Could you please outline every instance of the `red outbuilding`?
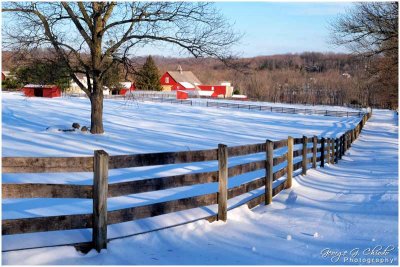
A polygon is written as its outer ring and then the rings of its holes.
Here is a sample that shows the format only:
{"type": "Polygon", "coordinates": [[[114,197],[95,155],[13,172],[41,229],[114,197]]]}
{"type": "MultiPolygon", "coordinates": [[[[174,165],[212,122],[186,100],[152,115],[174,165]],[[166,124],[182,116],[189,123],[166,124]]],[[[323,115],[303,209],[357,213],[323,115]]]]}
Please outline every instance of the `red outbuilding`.
{"type": "Polygon", "coordinates": [[[176,90],[176,98],[179,99],[183,100],[188,98],[188,92],[178,90],[177,92],[176,90]]]}
{"type": "Polygon", "coordinates": [[[122,82],[120,83],[123,87],[124,88],[112,90],[111,93],[113,95],[126,95],[126,93],[131,92],[136,90],[135,86],[133,82],[122,82]]]}
{"type": "Polygon", "coordinates": [[[28,84],[23,87],[22,90],[25,96],[32,97],[49,97],[47,98],[60,97],[61,95],[61,90],[58,86],[54,85],[38,85],[28,84]]]}
{"type": "Polygon", "coordinates": [[[225,97],[226,96],[227,86],[223,85],[198,85],[199,89],[203,91],[213,91],[213,94],[212,92],[211,97],[216,98],[219,96],[225,97]]]}

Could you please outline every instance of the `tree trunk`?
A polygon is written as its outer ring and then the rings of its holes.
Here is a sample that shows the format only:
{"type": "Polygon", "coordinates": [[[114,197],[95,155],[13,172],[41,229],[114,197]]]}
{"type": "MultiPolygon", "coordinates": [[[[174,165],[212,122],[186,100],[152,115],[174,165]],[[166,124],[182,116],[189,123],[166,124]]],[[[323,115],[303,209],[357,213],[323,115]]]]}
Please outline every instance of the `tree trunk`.
{"type": "Polygon", "coordinates": [[[103,124],[103,91],[100,89],[96,89],[92,94],[90,98],[91,104],[91,125],[90,132],[93,134],[100,134],[104,133],[103,124]]]}

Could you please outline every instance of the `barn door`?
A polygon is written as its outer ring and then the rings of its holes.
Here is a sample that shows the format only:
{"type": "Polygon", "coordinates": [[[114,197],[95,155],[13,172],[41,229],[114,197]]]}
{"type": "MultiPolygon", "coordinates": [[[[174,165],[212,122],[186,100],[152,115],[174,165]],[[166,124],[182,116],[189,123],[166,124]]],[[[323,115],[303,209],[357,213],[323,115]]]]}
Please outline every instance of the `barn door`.
{"type": "Polygon", "coordinates": [[[43,90],[40,88],[35,88],[34,91],[34,96],[37,97],[43,97],[43,90]]]}

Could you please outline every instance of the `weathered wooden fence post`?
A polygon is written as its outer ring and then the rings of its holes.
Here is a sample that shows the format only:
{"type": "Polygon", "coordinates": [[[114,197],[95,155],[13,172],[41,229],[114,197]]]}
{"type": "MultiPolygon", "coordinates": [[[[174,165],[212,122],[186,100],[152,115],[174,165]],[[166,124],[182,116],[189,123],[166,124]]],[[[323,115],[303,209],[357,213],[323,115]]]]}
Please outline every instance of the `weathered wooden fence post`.
{"type": "Polygon", "coordinates": [[[327,163],[332,164],[334,164],[333,160],[334,156],[335,145],[334,147],[333,142],[333,138],[329,138],[329,162],[327,163]]]}
{"type": "Polygon", "coordinates": [[[345,134],[346,133],[342,134],[342,157],[345,153],[345,134]]]}
{"type": "Polygon", "coordinates": [[[266,140],[266,163],[265,192],[265,205],[271,204],[272,200],[272,196],[273,176],[273,141],[269,140],[266,140]]]}
{"type": "Polygon", "coordinates": [[[107,207],[108,185],[108,169],[109,155],[103,150],[95,150],[94,153],[94,173],[93,196],[93,226],[92,239],[94,248],[99,252],[102,248],[107,248],[107,207]]]}
{"type": "Polygon", "coordinates": [[[352,144],[351,130],[350,132],[349,130],[348,135],[348,148],[350,148],[352,144]]]}
{"type": "Polygon", "coordinates": [[[218,156],[217,154],[218,160],[219,176],[218,181],[219,185],[218,198],[218,213],[217,220],[227,221],[227,193],[228,171],[228,150],[226,145],[222,144],[218,144],[218,156]]]}
{"type": "Polygon", "coordinates": [[[291,188],[292,184],[293,174],[293,148],[294,142],[293,137],[289,136],[288,138],[288,142],[287,161],[287,174],[286,189],[291,188]]]}
{"type": "Polygon", "coordinates": [[[350,148],[353,142],[353,132],[351,129],[349,132],[349,146],[350,148]]]}
{"type": "Polygon", "coordinates": [[[345,146],[346,144],[345,148],[345,152],[346,151],[350,148],[350,135],[348,130],[345,135],[345,139],[346,141],[345,146]]]}
{"type": "Polygon", "coordinates": [[[348,148],[350,148],[352,144],[351,132],[349,129],[348,136],[348,148]]]}
{"type": "MultiPolygon", "coordinates": [[[[325,159],[325,139],[323,136],[321,139],[321,145],[320,160],[320,167],[324,167],[325,159]]],[[[329,149],[328,152],[329,154],[329,149]]]]}
{"type": "Polygon", "coordinates": [[[337,164],[339,159],[339,138],[336,138],[335,141],[335,153],[334,160],[335,164],[337,164]]]}
{"type": "Polygon", "coordinates": [[[358,136],[358,125],[357,125],[354,130],[355,130],[355,135],[353,136],[355,136],[354,140],[357,140],[358,136]]]}
{"type": "Polygon", "coordinates": [[[330,163],[330,150],[331,152],[330,143],[331,143],[330,138],[327,138],[326,141],[327,145],[326,143],[327,147],[327,157],[326,161],[329,165],[330,163]]]}
{"type": "Polygon", "coordinates": [[[364,114],[361,121],[361,130],[362,130],[365,124],[366,120],[364,119],[366,119],[366,115],[364,114]]]}
{"type": "Polygon", "coordinates": [[[343,151],[343,135],[339,137],[339,159],[342,159],[343,151]]]}
{"type": "Polygon", "coordinates": [[[312,168],[316,169],[317,163],[317,156],[316,158],[317,152],[317,144],[318,138],[319,137],[315,136],[313,138],[313,151],[312,164],[312,168]]]}
{"type": "Polygon", "coordinates": [[[345,132],[342,136],[342,156],[345,154],[346,150],[346,134],[345,132]]]}
{"type": "Polygon", "coordinates": [[[308,138],[305,136],[303,136],[302,141],[303,146],[302,149],[302,175],[306,175],[307,169],[307,148],[308,138]]]}
{"type": "Polygon", "coordinates": [[[331,155],[330,156],[331,164],[335,164],[335,139],[333,138],[330,139],[331,143],[331,152],[330,150],[331,155]]]}

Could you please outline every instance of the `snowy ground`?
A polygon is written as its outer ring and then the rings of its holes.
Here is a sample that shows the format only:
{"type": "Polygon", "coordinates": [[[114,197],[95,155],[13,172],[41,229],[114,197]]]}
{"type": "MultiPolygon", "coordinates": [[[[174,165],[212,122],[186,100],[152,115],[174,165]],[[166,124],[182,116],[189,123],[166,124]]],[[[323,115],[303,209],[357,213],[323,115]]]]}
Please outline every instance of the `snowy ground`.
{"type": "Polygon", "coordinates": [[[318,105],[313,105],[293,104],[283,103],[275,102],[277,103],[271,102],[252,101],[244,100],[246,101],[240,100],[235,100],[213,99],[203,99],[193,98],[189,100],[193,100],[193,105],[200,106],[206,106],[206,102],[215,102],[222,103],[224,102],[238,104],[252,104],[256,105],[274,107],[278,107],[306,109],[324,110],[335,111],[350,111],[355,112],[362,111],[366,111],[366,109],[356,109],[349,107],[340,106],[318,105]]]}
{"type": "MultiPolygon", "coordinates": [[[[231,99],[227,100],[223,99],[198,98],[189,98],[195,106],[206,106],[206,102],[216,102],[220,103],[227,102],[225,103],[246,104],[251,104],[265,106],[294,108],[305,109],[303,108],[310,109],[322,110],[339,111],[348,111],[357,112],[361,110],[366,112],[366,109],[357,109],[349,107],[340,106],[324,105],[314,105],[306,104],[308,105],[298,104],[293,104],[274,102],[257,101],[243,100],[237,99],[239,100],[231,99]]],[[[156,93],[157,94],[151,93],[147,95],[147,96],[153,98],[158,98],[162,97],[175,99],[176,93],[174,92],[169,92],[166,94],[162,94],[167,92],[160,92],[160,94],[156,93]]],[[[138,98],[145,96],[147,92],[145,91],[134,91],[132,95],[138,98]]],[[[111,98],[122,97],[120,96],[108,96],[111,98]]],[[[133,97],[129,95],[129,94],[125,96],[126,98],[133,97]]]]}
{"type": "Polygon", "coordinates": [[[267,137],[276,140],[285,138],[289,135],[300,138],[303,134],[309,136],[313,135],[336,136],[353,127],[358,122],[359,118],[346,118],[328,117],[313,115],[285,114],[244,110],[208,108],[163,103],[141,102],[129,100],[105,100],[104,115],[104,122],[105,134],[95,136],[78,132],[57,132],[57,128],[71,128],[72,122],[77,122],[83,125],[90,126],[90,107],[89,100],[85,98],[56,98],[52,99],[26,98],[17,93],[3,93],[3,135],[3,156],[65,156],[92,155],[94,149],[104,149],[110,154],[124,154],[146,152],[153,152],[191,150],[213,148],[222,142],[228,145],[237,145],[264,142],[267,137]]]}
{"type": "MultiPolygon", "coordinates": [[[[376,111],[358,140],[339,164],[322,169],[309,171],[306,177],[296,177],[293,189],[281,192],[270,207],[261,206],[251,211],[244,207],[228,212],[228,223],[200,221],[170,229],[109,242],[109,250],[98,255],[92,251],[87,255],[81,255],[70,246],[3,253],[3,264],[275,264],[320,264],[331,263],[330,259],[321,257],[319,252],[325,248],[340,251],[357,247],[361,249],[378,245],[397,247],[397,127],[391,112],[376,111]]],[[[290,133],[294,136],[318,134],[326,136],[339,134],[343,131],[354,126],[356,119],[308,116],[221,110],[150,103],[128,103],[112,100],[106,102],[105,115],[106,135],[94,137],[79,133],[61,133],[45,131],[46,126],[71,124],[75,121],[82,122],[89,111],[86,99],[60,100],[24,99],[14,94],[3,94],[3,156],[33,156],[37,155],[64,156],[80,154],[86,155],[99,146],[113,154],[176,150],[184,150],[187,144],[192,150],[213,147],[222,140],[229,145],[261,142],[267,138],[276,139],[286,138],[290,133]],[[39,120],[39,114],[47,119],[39,120]]],[[[91,204],[82,200],[3,200],[3,219],[61,214],[84,213],[91,209],[91,204]]],[[[152,195],[109,199],[109,209],[131,206],[216,190],[209,187],[188,187],[172,190],[164,190],[152,195]]],[[[43,182],[92,184],[90,175],[69,176],[53,175],[10,175],[3,175],[3,182],[43,182]]],[[[126,230],[137,231],[178,221],[186,221],[198,216],[198,210],[192,210],[187,213],[176,214],[172,217],[158,216],[149,221],[110,229],[117,236],[126,230]]],[[[166,175],[173,172],[184,173],[216,167],[208,164],[198,165],[143,169],[133,173],[134,179],[166,175]]],[[[3,247],[11,248],[29,242],[26,235],[3,237],[3,247]]],[[[111,173],[110,182],[132,179],[132,168],[111,173]]],[[[58,232],[31,235],[36,242],[49,242],[58,232]]],[[[229,187],[260,175],[248,176],[231,179],[229,187]]],[[[79,234],[79,242],[90,238],[90,231],[79,234]]],[[[248,160],[239,158],[236,163],[248,160]]],[[[65,233],[57,238],[66,238],[65,233]]]]}

